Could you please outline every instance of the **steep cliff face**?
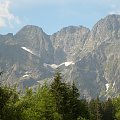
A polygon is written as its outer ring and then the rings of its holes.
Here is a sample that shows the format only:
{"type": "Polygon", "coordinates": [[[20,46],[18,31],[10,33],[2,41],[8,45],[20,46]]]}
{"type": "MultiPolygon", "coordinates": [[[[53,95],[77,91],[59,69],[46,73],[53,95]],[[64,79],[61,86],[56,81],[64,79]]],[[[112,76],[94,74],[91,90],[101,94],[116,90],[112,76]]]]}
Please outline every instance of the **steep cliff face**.
{"type": "Polygon", "coordinates": [[[96,49],[102,42],[112,42],[119,41],[120,37],[120,16],[118,15],[110,15],[108,16],[107,16],[103,19],[102,19],[96,23],[92,30],[91,31],[87,41],[84,47],[84,49],[88,49],[88,51],[96,49]]]}
{"type": "Polygon", "coordinates": [[[9,45],[3,44],[1,45],[0,46],[0,67],[3,72],[4,72],[4,77],[3,75],[1,79],[4,81],[2,82],[4,82],[11,85],[14,84],[16,84],[19,80],[20,79],[24,76],[25,72],[29,71],[33,74],[35,74],[35,70],[39,68],[37,66],[41,65],[40,64],[40,60],[37,56],[33,55],[30,53],[22,49],[20,46],[16,45],[9,45]],[[34,73],[31,72],[34,71],[34,73]]]}
{"type": "Polygon", "coordinates": [[[71,80],[75,80],[79,89],[80,89],[81,93],[81,95],[85,95],[88,99],[98,96],[103,97],[101,98],[106,98],[111,96],[114,97],[118,95],[119,91],[120,80],[120,76],[118,75],[120,72],[120,53],[116,51],[120,51],[119,44],[115,45],[106,43],[103,43],[95,50],[91,52],[90,52],[80,60],[77,61],[65,74],[67,74],[66,78],[70,79],[71,80]],[[113,47],[114,45],[114,49],[113,47]]]}
{"type": "Polygon", "coordinates": [[[66,27],[62,29],[56,33],[55,33],[51,36],[51,40],[53,44],[55,51],[54,55],[55,61],[55,63],[60,64],[62,62],[66,61],[75,60],[77,56],[76,53],[81,51],[87,38],[90,31],[89,29],[82,26],[76,27],[78,26],[68,26],[70,27],[66,27]],[[58,54],[61,53],[59,58],[58,54]]]}
{"type": "Polygon", "coordinates": [[[21,47],[26,48],[33,52],[33,54],[34,54],[40,57],[44,61],[48,63],[53,63],[53,47],[49,37],[46,33],[43,32],[42,28],[35,26],[32,25],[28,25],[24,27],[14,36],[14,41],[15,43],[20,45],[21,47]]]}
{"type": "Polygon", "coordinates": [[[74,75],[75,77],[71,79],[77,80],[79,87],[83,93],[87,95],[88,97],[93,96],[91,97],[102,96],[108,97],[111,96],[115,96],[119,93],[119,89],[118,89],[120,78],[118,74],[120,73],[120,27],[120,16],[118,15],[110,15],[99,21],[98,21],[89,34],[89,35],[86,41],[80,54],[78,53],[81,58],[82,59],[78,59],[78,63],[80,64],[75,64],[75,65],[72,70],[74,74],[78,73],[76,74],[78,75],[74,75]],[[79,76],[80,77],[75,78],[77,77],[75,76],[79,76]],[[76,73],[73,71],[77,71],[76,73]],[[85,93],[84,92],[83,90],[85,90],[85,93]],[[90,84],[89,82],[90,80],[90,84]]]}
{"type": "Polygon", "coordinates": [[[31,80],[27,82],[29,83],[32,80],[34,80],[34,84],[37,84],[37,80],[43,79],[50,76],[51,75],[51,71],[47,70],[49,69],[44,68],[43,63],[53,64],[53,49],[52,44],[50,40],[48,35],[44,33],[42,29],[36,26],[28,25],[23,28],[15,35],[14,35],[10,33],[6,35],[1,35],[0,38],[0,69],[4,71],[4,76],[2,77],[2,81],[8,84],[15,84],[21,82],[19,83],[24,84],[24,82],[27,86],[27,83],[23,81],[31,80]]]}
{"type": "Polygon", "coordinates": [[[110,97],[108,96],[114,97],[119,95],[120,89],[120,15],[109,15],[97,22],[91,31],[89,29],[82,26],[76,27],[78,26],[72,26],[66,27],[57,32],[50,36],[43,32],[41,28],[34,26],[29,25],[22,28],[16,35],[11,34],[4,35],[0,35],[0,68],[7,72],[4,76],[4,81],[9,82],[13,84],[17,81],[17,83],[23,84],[23,87],[28,86],[33,86],[44,81],[44,79],[48,79],[48,82],[53,75],[56,68],[59,68],[63,74],[64,78],[65,78],[66,82],[71,83],[74,81],[79,89],[82,96],[88,98],[88,99],[93,98],[99,96],[104,99],[110,97]]]}

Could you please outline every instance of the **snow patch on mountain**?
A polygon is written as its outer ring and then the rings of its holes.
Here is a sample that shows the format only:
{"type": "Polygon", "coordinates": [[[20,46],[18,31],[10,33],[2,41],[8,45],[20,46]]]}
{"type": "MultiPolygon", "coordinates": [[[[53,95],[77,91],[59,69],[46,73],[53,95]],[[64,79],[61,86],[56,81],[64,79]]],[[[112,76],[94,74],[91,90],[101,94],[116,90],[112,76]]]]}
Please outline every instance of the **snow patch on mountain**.
{"type": "Polygon", "coordinates": [[[23,78],[28,77],[30,76],[26,74],[22,76],[25,77],[23,78]]]}
{"type": "Polygon", "coordinates": [[[59,67],[59,65],[53,64],[50,65],[50,66],[55,69],[58,67],[59,67]]]}
{"type": "Polygon", "coordinates": [[[112,87],[113,89],[115,85],[115,80],[112,87]]]}
{"type": "Polygon", "coordinates": [[[106,92],[107,92],[110,86],[111,85],[107,83],[106,85],[105,83],[106,88],[106,92]]]}
{"type": "Polygon", "coordinates": [[[44,63],[43,66],[46,67],[50,66],[51,68],[55,69],[59,67],[59,65],[54,64],[50,64],[44,63]]]}
{"type": "Polygon", "coordinates": [[[70,65],[74,65],[76,63],[72,62],[66,62],[64,63],[66,67],[70,65]]]}
{"type": "Polygon", "coordinates": [[[58,65],[56,64],[50,64],[44,63],[43,66],[46,67],[50,66],[51,68],[55,69],[63,65],[65,65],[65,67],[69,66],[70,65],[74,65],[75,63],[71,61],[72,62],[65,62],[58,65]]]}
{"type": "Polygon", "coordinates": [[[34,54],[33,51],[32,51],[29,49],[25,47],[20,47],[23,49],[28,52],[32,54],[34,54]]]}

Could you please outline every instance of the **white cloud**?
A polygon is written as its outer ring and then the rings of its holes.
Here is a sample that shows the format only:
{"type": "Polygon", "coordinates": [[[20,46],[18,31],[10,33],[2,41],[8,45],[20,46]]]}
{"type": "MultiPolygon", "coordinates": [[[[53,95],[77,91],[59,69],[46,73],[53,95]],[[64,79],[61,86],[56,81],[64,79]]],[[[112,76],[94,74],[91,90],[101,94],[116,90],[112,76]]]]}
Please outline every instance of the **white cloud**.
{"type": "Polygon", "coordinates": [[[113,11],[109,12],[109,14],[119,14],[120,16],[120,11],[113,11]]]}
{"type": "Polygon", "coordinates": [[[0,18],[0,27],[5,27],[6,25],[4,19],[0,18]]]}
{"type": "Polygon", "coordinates": [[[120,4],[115,3],[117,4],[114,3],[112,4],[111,5],[111,9],[109,13],[110,14],[120,14],[120,4]]]}
{"type": "Polygon", "coordinates": [[[15,23],[19,24],[20,22],[19,18],[10,12],[10,5],[11,1],[9,0],[3,0],[5,1],[0,1],[0,27],[5,27],[6,26],[13,27],[14,22],[15,23]]]}

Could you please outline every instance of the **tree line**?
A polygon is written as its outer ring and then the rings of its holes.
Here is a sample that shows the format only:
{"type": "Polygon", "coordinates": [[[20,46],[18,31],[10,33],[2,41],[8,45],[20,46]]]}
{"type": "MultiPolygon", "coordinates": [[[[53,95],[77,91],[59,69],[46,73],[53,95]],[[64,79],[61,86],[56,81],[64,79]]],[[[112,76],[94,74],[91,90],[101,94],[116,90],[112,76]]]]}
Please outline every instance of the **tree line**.
{"type": "Polygon", "coordinates": [[[27,89],[24,95],[20,95],[15,89],[8,87],[4,86],[0,86],[0,120],[120,120],[120,97],[112,99],[109,98],[109,99],[105,101],[101,101],[99,98],[93,99],[90,101],[88,101],[84,99],[80,99],[80,95],[78,90],[74,83],[71,85],[68,84],[63,82],[62,81],[61,73],[57,72],[54,77],[53,82],[49,85],[45,84],[41,87],[39,87],[35,92],[31,89],[27,89]]]}

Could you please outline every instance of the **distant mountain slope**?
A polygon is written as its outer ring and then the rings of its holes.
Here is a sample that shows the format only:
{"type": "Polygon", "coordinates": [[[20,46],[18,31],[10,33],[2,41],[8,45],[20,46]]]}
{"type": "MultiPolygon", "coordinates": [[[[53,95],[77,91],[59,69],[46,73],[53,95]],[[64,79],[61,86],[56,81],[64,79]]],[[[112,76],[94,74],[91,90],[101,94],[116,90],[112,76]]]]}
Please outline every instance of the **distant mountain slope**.
{"type": "Polygon", "coordinates": [[[49,82],[52,80],[50,79],[54,74],[56,68],[59,68],[63,74],[63,76],[67,82],[72,83],[74,80],[78,87],[82,96],[88,98],[88,99],[93,98],[99,96],[104,99],[104,98],[113,97],[119,95],[120,89],[120,15],[110,15],[98,21],[95,25],[92,30],[82,26],[69,26],[64,28],[57,32],[52,35],[48,35],[39,27],[31,25],[24,26],[15,36],[11,33],[4,35],[0,35],[0,69],[5,71],[1,82],[13,84],[17,83],[20,89],[28,86],[30,87],[35,86],[40,83],[42,84],[45,79],[49,82]]]}

